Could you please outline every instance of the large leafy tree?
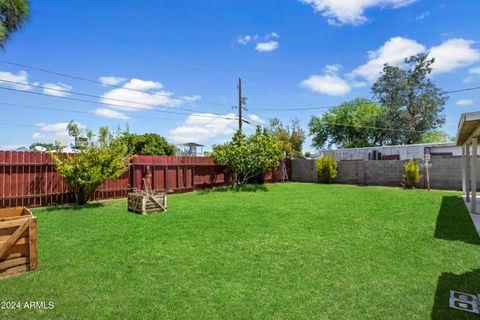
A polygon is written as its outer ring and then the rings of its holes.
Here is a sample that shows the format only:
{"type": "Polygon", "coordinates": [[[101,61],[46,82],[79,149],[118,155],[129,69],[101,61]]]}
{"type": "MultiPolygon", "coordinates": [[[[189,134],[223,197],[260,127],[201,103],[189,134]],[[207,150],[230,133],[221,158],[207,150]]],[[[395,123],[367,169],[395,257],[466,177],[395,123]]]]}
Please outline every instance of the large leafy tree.
{"type": "Polygon", "coordinates": [[[309,130],[312,137],[312,142],[313,146],[319,149],[335,146],[345,148],[376,146],[383,144],[385,139],[385,133],[382,128],[384,126],[381,120],[386,111],[384,107],[378,105],[366,99],[355,99],[355,100],[344,103],[327,111],[320,116],[312,116],[309,125],[309,130]]]}
{"type": "Polygon", "coordinates": [[[295,118],[291,121],[290,126],[284,127],[282,121],[278,118],[270,119],[270,126],[269,130],[272,135],[279,140],[282,145],[282,151],[286,153],[287,158],[299,157],[303,156],[302,149],[306,136],[305,131],[301,128],[299,120],[295,118]]]}
{"type": "Polygon", "coordinates": [[[148,133],[140,135],[138,134],[126,133],[123,138],[127,145],[128,153],[134,155],[158,155],[160,156],[165,155],[170,156],[175,155],[176,151],[176,147],[172,144],[168,143],[165,138],[157,134],[153,133],[148,133]]]}
{"type": "Polygon", "coordinates": [[[455,140],[455,137],[448,134],[448,133],[441,131],[432,131],[424,133],[421,137],[420,142],[421,143],[433,143],[450,142],[455,140]]]}
{"type": "Polygon", "coordinates": [[[75,139],[78,152],[69,154],[51,154],[58,172],[75,194],[78,205],[85,205],[96,188],[106,181],[120,177],[128,168],[127,146],[122,138],[123,133],[110,131],[106,128],[100,128],[97,133],[90,130],[85,131],[80,129],[76,123],[72,122],[68,125],[69,134],[75,139]]]}
{"type": "Polygon", "coordinates": [[[254,134],[247,137],[240,129],[235,133],[231,141],[221,145],[214,145],[212,155],[216,163],[222,164],[226,166],[226,172],[234,174],[234,186],[239,186],[244,184],[251,178],[260,175],[264,175],[277,166],[281,158],[282,150],[281,143],[275,137],[271,135],[267,129],[263,129],[258,125],[254,134]]]}
{"type": "Polygon", "coordinates": [[[11,34],[19,29],[29,16],[30,11],[29,8],[29,0],[0,0],[0,48],[4,48],[5,43],[9,38],[11,34]]]}
{"type": "Polygon", "coordinates": [[[393,145],[418,143],[424,133],[436,130],[444,124],[446,118],[443,114],[444,106],[448,98],[445,92],[435,85],[429,76],[432,71],[432,65],[435,60],[428,58],[428,53],[424,53],[405,59],[405,67],[403,68],[386,64],[381,75],[372,87],[372,92],[374,96],[380,103],[386,107],[386,112],[383,117],[386,137],[386,142],[393,145]]]}

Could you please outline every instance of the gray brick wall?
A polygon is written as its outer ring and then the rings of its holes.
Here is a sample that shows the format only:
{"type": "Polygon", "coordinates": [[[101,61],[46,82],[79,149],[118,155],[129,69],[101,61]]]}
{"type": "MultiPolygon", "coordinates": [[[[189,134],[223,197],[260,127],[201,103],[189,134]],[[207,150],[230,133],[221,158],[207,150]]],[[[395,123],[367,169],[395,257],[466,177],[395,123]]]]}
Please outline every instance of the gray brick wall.
{"type": "MultiPolygon", "coordinates": [[[[353,160],[349,161],[338,161],[338,173],[336,181],[338,183],[366,185],[395,186],[401,186],[402,175],[404,171],[405,160],[363,161],[365,160],[353,160]]],[[[430,169],[430,181],[432,189],[461,190],[462,186],[461,177],[461,157],[449,156],[451,157],[434,157],[432,160],[432,166],[430,169]]],[[[315,167],[315,160],[297,159],[292,161],[292,181],[305,182],[319,182],[315,167]]],[[[417,187],[425,187],[425,182],[423,178],[417,187]]],[[[478,179],[478,185],[480,191],[480,179],[478,179]]],[[[478,172],[480,172],[480,161],[479,166],[478,172]]]]}

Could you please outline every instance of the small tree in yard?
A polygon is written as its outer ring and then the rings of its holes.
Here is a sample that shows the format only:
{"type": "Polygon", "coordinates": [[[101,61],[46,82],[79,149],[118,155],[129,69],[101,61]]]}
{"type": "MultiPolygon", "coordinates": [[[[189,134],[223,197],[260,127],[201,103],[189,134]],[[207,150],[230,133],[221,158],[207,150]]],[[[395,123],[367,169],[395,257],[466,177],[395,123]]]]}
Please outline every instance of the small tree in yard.
{"type": "Polygon", "coordinates": [[[419,182],[421,178],[420,171],[420,167],[418,161],[415,159],[410,159],[405,165],[405,171],[402,177],[402,185],[406,188],[411,189],[416,187],[419,182]]]}
{"type": "Polygon", "coordinates": [[[316,160],[316,167],[318,175],[319,175],[324,182],[329,183],[333,182],[336,179],[337,175],[337,163],[334,157],[332,156],[322,156],[316,160]]]}
{"type": "Polygon", "coordinates": [[[263,175],[278,166],[282,152],[281,145],[278,140],[271,135],[268,131],[257,126],[255,134],[247,137],[239,129],[234,135],[231,141],[222,145],[217,145],[213,146],[213,151],[212,156],[216,163],[222,164],[226,166],[226,172],[234,174],[234,186],[240,186],[244,184],[251,178],[256,176],[263,175]]]}
{"type": "Polygon", "coordinates": [[[52,153],[53,160],[59,173],[75,194],[77,204],[82,205],[86,204],[90,197],[98,186],[108,180],[120,177],[128,168],[127,146],[122,138],[123,134],[111,132],[106,128],[100,128],[97,134],[90,130],[86,131],[82,131],[76,123],[70,122],[68,126],[69,135],[73,137],[77,143],[76,147],[79,151],[74,154],[58,154],[52,153]]]}

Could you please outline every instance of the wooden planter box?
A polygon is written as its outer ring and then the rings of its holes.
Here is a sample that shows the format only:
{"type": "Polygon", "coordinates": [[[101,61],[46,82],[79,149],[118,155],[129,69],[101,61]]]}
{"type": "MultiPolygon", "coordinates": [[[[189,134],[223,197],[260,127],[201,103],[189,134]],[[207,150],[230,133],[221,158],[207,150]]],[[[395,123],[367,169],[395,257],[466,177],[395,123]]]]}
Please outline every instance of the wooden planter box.
{"type": "Polygon", "coordinates": [[[128,210],[132,212],[139,213],[143,215],[156,212],[161,212],[167,210],[167,193],[162,193],[150,195],[145,194],[141,193],[128,193],[128,210]]]}
{"type": "Polygon", "coordinates": [[[36,219],[28,209],[20,207],[15,208],[0,209],[0,278],[10,275],[37,269],[37,224],[36,219]]]}

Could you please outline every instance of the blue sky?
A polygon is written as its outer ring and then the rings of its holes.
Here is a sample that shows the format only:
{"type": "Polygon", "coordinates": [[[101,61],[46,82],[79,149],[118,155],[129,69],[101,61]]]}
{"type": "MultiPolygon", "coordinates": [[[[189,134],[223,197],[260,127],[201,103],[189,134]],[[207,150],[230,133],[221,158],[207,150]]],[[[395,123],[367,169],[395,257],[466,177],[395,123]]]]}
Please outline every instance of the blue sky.
{"type": "MultiPolygon", "coordinates": [[[[446,1],[424,0],[300,0],[227,1],[223,0],[183,1],[83,1],[33,0],[31,18],[21,31],[17,32],[0,55],[0,60],[19,63],[116,85],[112,87],[47,73],[32,69],[0,62],[0,79],[6,80],[0,86],[21,91],[0,90],[1,102],[34,107],[28,108],[0,104],[2,110],[0,147],[11,148],[36,142],[67,141],[64,125],[72,119],[89,128],[128,124],[132,132],[156,132],[177,143],[195,141],[209,145],[229,140],[237,125],[232,108],[237,102],[236,81],[239,76],[244,79],[243,88],[248,101],[246,116],[253,123],[263,123],[275,115],[286,122],[297,116],[305,129],[311,116],[320,114],[322,110],[265,111],[270,108],[299,108],[336,105],[356,97],[370,97],[370,87],[384,63],[399,64],[406,56],[428,50],[437,57],[432,78],[442,89],[449,90],[480,86],[480,25],[478,21],[479,0],[446,1]],[[68,100],[59,96],[103,102],[103,104],[68,100]],[[68,112],[40,109],[36,107],[64,109],[68,112]],[[74,93],[86,93],[94,97],[82,97],[74,93]]],[[[444,130],[454,135],[461,112],[477,111],[480,100],[480,90],[451,95],[445,110],[447,118],[444,130]]],[[[308,140],[304,149],[310,149],[308,140]]]]}

